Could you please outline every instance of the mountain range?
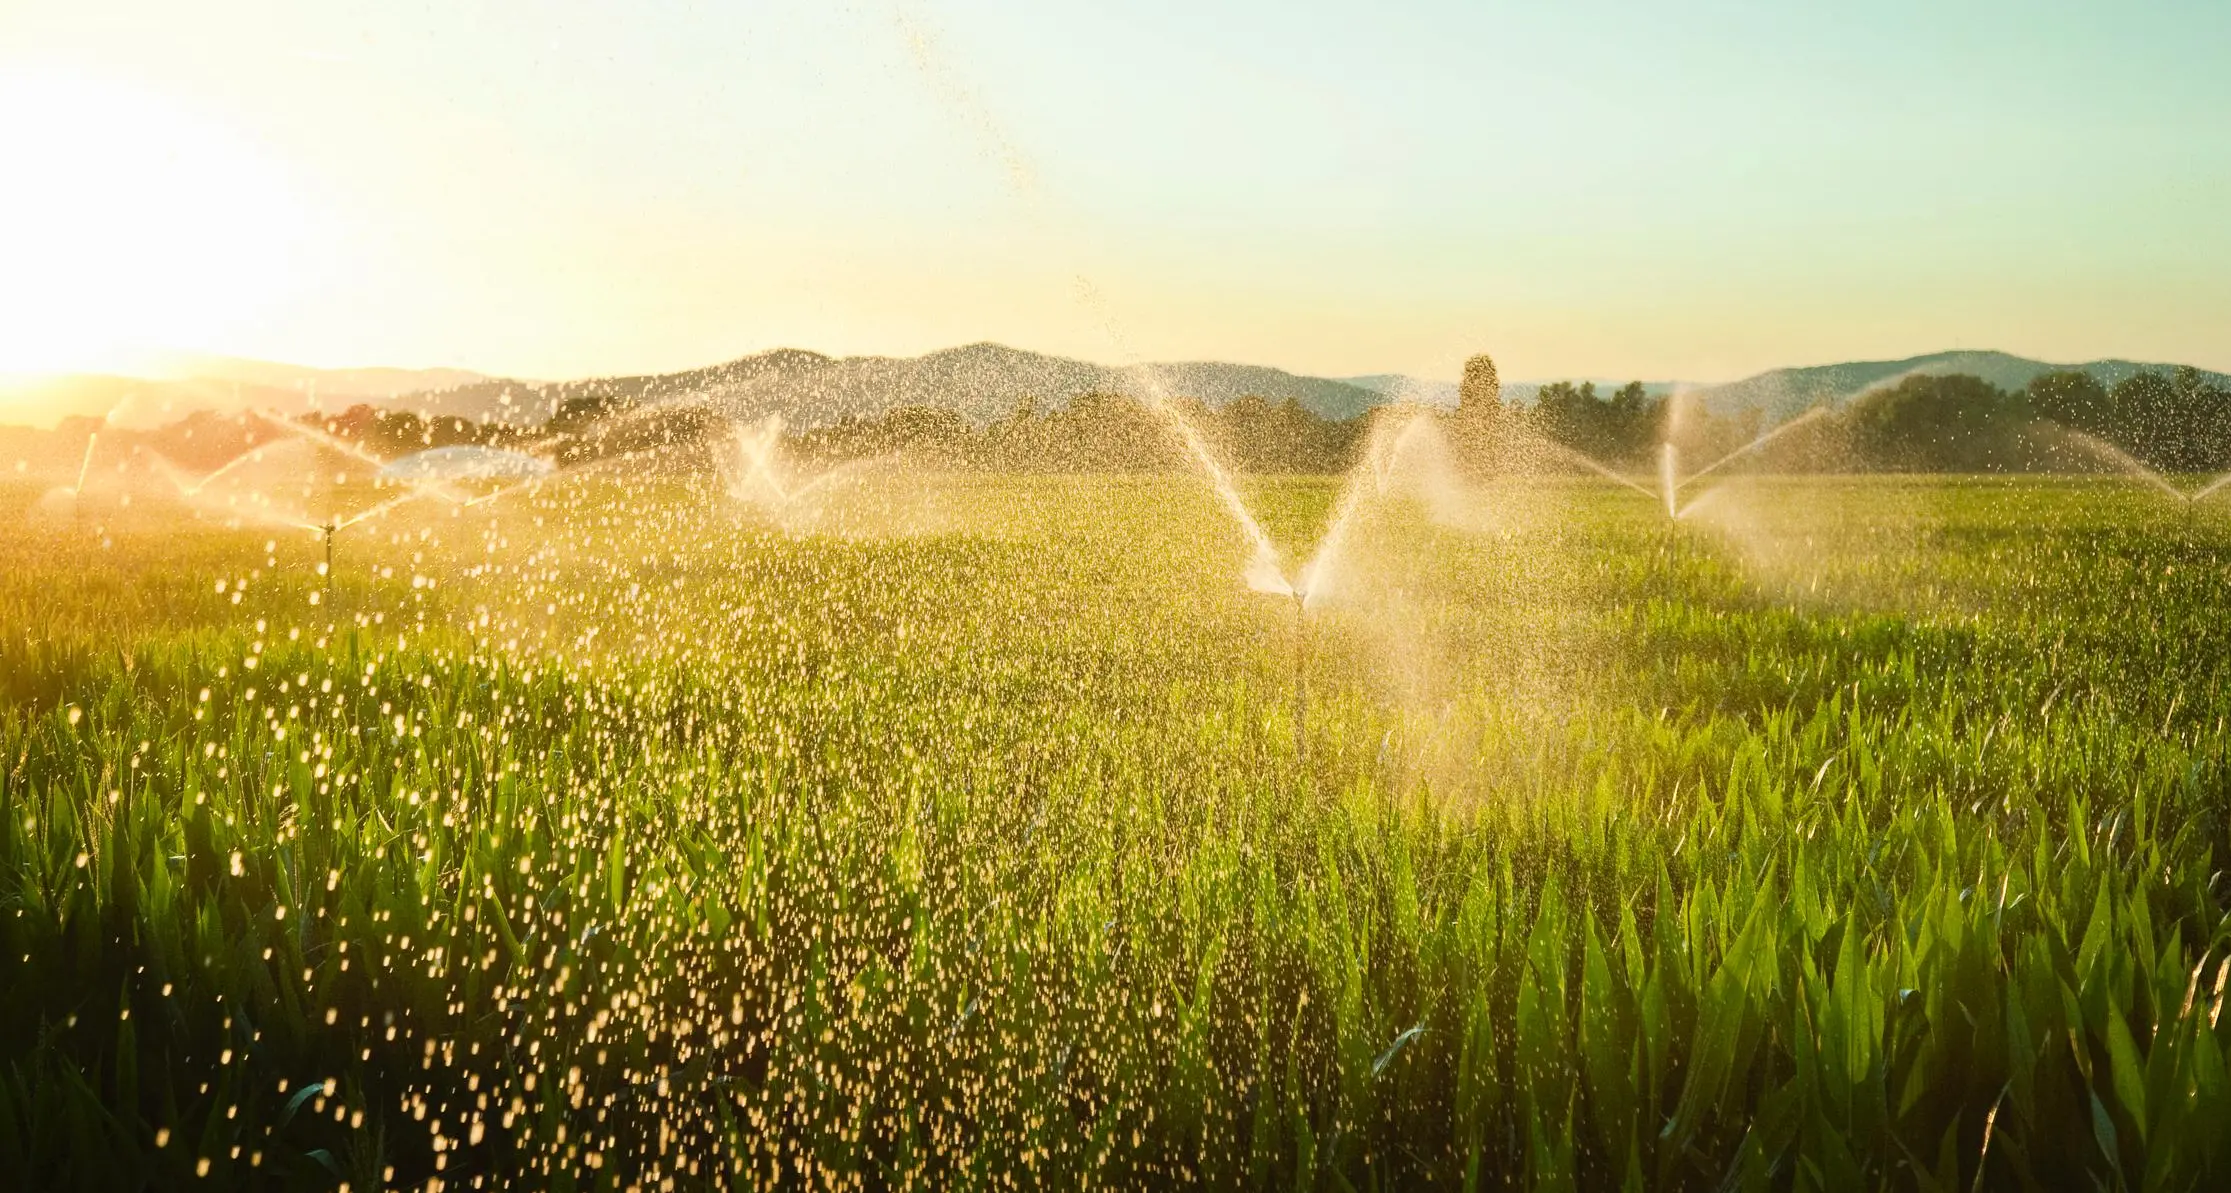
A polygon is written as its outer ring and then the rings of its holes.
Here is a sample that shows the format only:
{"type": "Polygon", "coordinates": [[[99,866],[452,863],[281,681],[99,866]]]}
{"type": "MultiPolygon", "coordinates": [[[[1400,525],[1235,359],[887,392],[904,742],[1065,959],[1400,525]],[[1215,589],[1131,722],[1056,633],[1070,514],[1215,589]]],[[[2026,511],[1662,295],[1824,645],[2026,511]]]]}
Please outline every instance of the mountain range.
{"type": "Polygon", "coordinates": [[[990,344],[979,343],[911,357],[863,356],[838,358],[796,349],[777,349],[706,368],[673,373],[536,384],[491,379],[407,399],[426,411],[533,423],[552,416],[569,401],[588,399],[646,402],[695,398],[736,417],[781,412],[792,425],[820,425],[851,417],[873,417],[900,406],[947,407],[980,424],[1003,416],[1027,402],[1058,408],[1076,396],[1093,393],[1196,398],[1214,407],[1246,395],[1295,400],[1321,417],[1350,418],[1386,400],[1372,389],[1337,380],[1297,375],[1268,367],[1216,362],[1175,362],[1116,367],[990,344]]]}
{"type": "MultiPolygon", "coordinates": [[[[1717,412],[1760,408],[1772,418],[1792,414],[1818,404],[1840,405],[1873,390],[1890,386],[1910,375],[1973,375],[2004,390],[2020,389],[2041,373],[2065,370],[2083,371],[2110,386],[2140,372],[2172,372],[2179,366],[2111,359],[2068,365],[2046,363],[1995,351],[1950,351],[1891,361],[1854,362],[1773,370],[1730,383],[1695,387],[1690,391],[1717,412]]],[[[2202,370],[2201,377],[2214,385],[2231,384],[2231,375],[2202,370]]]]}
{"type": "MultiPolygon", "coordinates": [[[[947,407],[978,423],[996,419],[1027,402],[1055,408],[1084,393],[1183,396],[1217,406],[1243,396],[1294,400],[1321,417],[1345,419],[1394,400],[1454,406],[1456,382],[1391,374],[1330,378],[1294,374],[1269,367],[1218,362],[1176,362],[1117,367],[980,342],[914,357],[834,357],[798,349],[774,349],[708,367],[668,373],[543,382],[498,378],[456,369],[323,369],[222,357],[177,357],[160,378],[81,375],[0,384],[0,423],[105,415],[121,425],[168,423],[196,410],[274,409],[288,414],[340,410],[357,403],[524,426],[540,425],[570,402],[588,399],[619,405],[695,399],[738,418],[779,412],[794,426],[819,425],[911,405],[947,407]]],[[[1778,369],[1722,384],[1645,383],[1652,394],[1684,392],[1718,411],[1757,408],[1779,417],[1822,402],[1840,404],[1911,374],[1969,373],[2010,390],[2049,370],[2076,367],[2111,384],[2142,370],[2168,371],[2173,365],[2107,360],[2063,366],[1990,351],[1956,351],[1892,360],[1778,369]]],[[[1531,401],[1541,382],[1511,382],[1503,390],[1508,400],[1531,401]]],[[[2231,384],[2231,375],[2205,373],[2214,383],[2231,384]]],[[[1599,391],[1608,392],[1617,383],[1598,378],[1599,391]]]]}
{"type": "Polygon", "coordinates": [[[145,376],[92,373],[0,378],[0,423],[51,422],[73,417],[106,418],[123,425],[163,425],[198,411],[228,413],[252,409],[298,414],[320,409],[337,411],[359,402],[398,407],[414,406],[415,396],[488,380],[483,375],[456,369],[355,368],[329,369],[199,354],[173,354],[154,363],[145,376]]]}

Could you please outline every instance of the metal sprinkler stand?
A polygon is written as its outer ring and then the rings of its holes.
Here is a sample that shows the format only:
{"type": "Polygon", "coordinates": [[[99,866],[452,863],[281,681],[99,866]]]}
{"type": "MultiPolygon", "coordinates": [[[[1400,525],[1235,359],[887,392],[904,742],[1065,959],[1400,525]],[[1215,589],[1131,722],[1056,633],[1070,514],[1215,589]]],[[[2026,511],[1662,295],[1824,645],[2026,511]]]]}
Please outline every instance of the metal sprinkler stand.
{"type": "Polygon", "coordinates": [[[1306,679],[1306,598],[1304,593],[1297,591],[1292,594],[1295,611],[1295,707],[1294,722],[1295,750],[1297,763],[1305,757],[1305,725],[1307,694],[1306,679]]]}
{"type": "Polygon", "coordinates": [[[339,527],[337,521],[330,519],[322,528],[325,561],[324,576],[324,589],[327,596],[331,595],[333,583],[334,564],[333,555],[335,535],[339,527]]]}

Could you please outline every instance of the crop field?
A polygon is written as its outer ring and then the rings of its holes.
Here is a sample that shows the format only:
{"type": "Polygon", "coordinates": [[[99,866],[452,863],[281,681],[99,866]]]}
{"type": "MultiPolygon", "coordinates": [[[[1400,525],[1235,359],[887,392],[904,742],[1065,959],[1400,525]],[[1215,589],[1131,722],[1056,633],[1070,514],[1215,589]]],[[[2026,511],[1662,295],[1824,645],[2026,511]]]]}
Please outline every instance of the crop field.
{"type": "MultiPolygon", "coordinates": [[[[103,1189],[1142,1189],[2226,1189],[2231,1169],[2231,509],[2096,478],[1733,478],[1681,517],[1610,483],[1539,477],[1372,505],[1322,606],[1246,588],[1247,544],[1199,477],[950,475],[886,470],[793,517],[742,507],[689,476],[567,479],[485,506],[413,503],[333,535],[331,575],[317,535],[202,518],[155,499],[57,515],[29,485],[0,489],[0,1171],[21,1187],[103,1189]]],[[[1242,486],[1281,550],[1304,556],[1341,498],[1339,478],[1292,477],[1242,486]]]]}

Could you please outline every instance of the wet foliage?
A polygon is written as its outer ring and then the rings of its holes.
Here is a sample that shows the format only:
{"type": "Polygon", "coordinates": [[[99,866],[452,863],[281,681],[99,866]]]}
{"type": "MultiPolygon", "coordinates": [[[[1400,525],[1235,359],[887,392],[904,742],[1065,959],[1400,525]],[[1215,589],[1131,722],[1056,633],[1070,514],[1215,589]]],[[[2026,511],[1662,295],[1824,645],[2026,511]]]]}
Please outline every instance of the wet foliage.
{"type": "MultiPolygon", "coordinates": [[[[1605,483],[1534,476],[1364,502],[1323,605],[1250,592],[1238,579],[1252,546],[1198,477],[983,475],[889,463],[832,477],[769,477],[777,442],[744,435],[727,469],[566,473],[499,498],[406,503],[320,539],[149,500],[40,515],[35,488],[0,489],[0,1168],[28,1186],[89,1188],[1358,1187],[1726,1189],[2215,1188],[2231,1181],[2231,878],[2230,527],[2222,512],[2109,480],[1739,479],[1696,496],[1677,524],[1648,498],[1605,483]]],[[[1346,515],[1340,479],[1240,482],[1265,534],[1296,560],[1346,515]]]]}

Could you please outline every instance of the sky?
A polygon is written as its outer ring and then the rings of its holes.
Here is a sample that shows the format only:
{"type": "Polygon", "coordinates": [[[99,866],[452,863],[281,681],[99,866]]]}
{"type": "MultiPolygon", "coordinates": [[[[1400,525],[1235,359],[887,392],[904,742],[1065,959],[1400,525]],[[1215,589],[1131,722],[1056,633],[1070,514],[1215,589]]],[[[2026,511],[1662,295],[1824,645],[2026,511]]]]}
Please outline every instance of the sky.
{"type": "Polygon", "coordinates": [[[1104,361],[1223,358],[1333,376],[1386,372],[1453,378],[1470,352],[1493,352],[1506,376],[1724,380],[1778,366],[1989,347],[2060,362],[2112,356],[2231,367],[2231,12],[2221,1],[1491,3],[1286,0],[874,0],[294,2],[239,0],[7,0],[0,4],[0,373],[131,367],[154,349],[195,349],[321,365],[454,366],[534,379],[686,368],[777,346],[907,355],[982,339],[1104,361]]]}

